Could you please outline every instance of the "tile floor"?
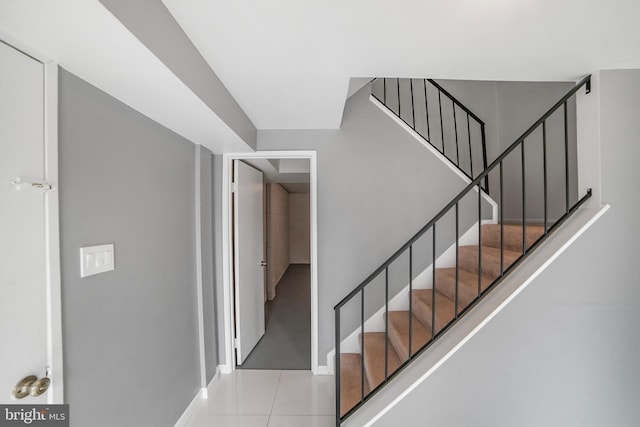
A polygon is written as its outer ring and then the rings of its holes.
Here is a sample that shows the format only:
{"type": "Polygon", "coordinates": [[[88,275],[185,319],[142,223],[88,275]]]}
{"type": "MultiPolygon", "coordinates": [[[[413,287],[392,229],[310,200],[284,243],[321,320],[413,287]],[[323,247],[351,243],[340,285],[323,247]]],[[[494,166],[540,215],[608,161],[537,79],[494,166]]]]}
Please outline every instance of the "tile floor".
{"type": "Polygon", "coordinates": [[[232,374],[222,375],[210,386],[208,399],[202,400],[188,421],[187,426],[194,427],[296,427],[302,426],[315,427],[331,427],[335,425],[335,400],[333,376],[313,376],[310,371],[274,370],[235,370],[232,374]]]}

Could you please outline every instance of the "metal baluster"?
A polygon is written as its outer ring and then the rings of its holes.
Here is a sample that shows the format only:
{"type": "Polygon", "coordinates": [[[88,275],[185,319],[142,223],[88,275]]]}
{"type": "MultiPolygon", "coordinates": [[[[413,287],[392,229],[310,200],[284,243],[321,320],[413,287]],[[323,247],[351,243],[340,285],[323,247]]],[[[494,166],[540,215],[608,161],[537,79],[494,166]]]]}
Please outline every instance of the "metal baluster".
{"type": "Polygon", "coordinates": [[[414,93],[413,88],[413,79],[409,79],[410,83],[411,100],[412,116],[413,129],[416,130],[415,115],[414,93]]]}
{"type": "Polygon", "coordinates": [[[434,222],[433,227],[433,233],[432,238],[433,236],[432,251],[432,282],[433,280],[432,289],[432,332],[431,339],[433,340],[435,336],[435,301],[436,279],[436,225],[434,222]]]}
{"type": "Polygon", "coordinates": [[[469,151],[470,161],[471,178],[475,177],[474,176],[473,171],[473,159],[471,141],[470,127],[469,118],[469,114],[467,111],[466,115],[467,119],[468,140],[469,151]]]}
{"type": "Polygon", "coordinates": [[[525,148],[524,144],[525,140],[521,141],[521,152],[522,174],[522,217],[523,221],[522,230],[522,250],[523,256],[526,252],[526,191],[525,176],[526,178],[525,169],[525,148]]]}
{"type": "Polygon", "coordinates": [[[364,336],[365,331],[364,330],[364,305],[365,301],[364,288],[362,288],[361,293],[361,401],[365,400],[364,399],[364,392],[365,388],[364,385],[365,381],[364,360],[365,349],[364,336]]]}
{"type": "Polygon", "coordinates": [[[341,395],[341,374],[340,351],[340,308],[335,309],[335,360],[334,358],[335,372],[336,396],[335,395],[336,409],[336,423],[337,427],[340,423],[341,405],[340,399],[341,395]]]}
{"type": "MultiPolygon", "coordinates": [[[[483,164],[483,170],[487,170],[487,162],[486,141],[485,124],[481,122],[481,132],[482,142],[483,164]]],[[[488,173],[485,177],[485,190],[488,194],[489,192],[489,186],[488,173]]]]}
{"type": "Polygon", "coordinates": [[[566,209],[567,214],[570,210],[569,191],[569,165],[568,134],[568,128],[567,103],[565,100],[563,109],[564,111],[564,132],[565,154],[565,175],[566,209]]]}
{"type": "Polygon", "coordinates": [[[458,310],[459,288],[459,204],[460,203],[456,202],[455,207],[455,228],[456,264],[455,287],[455,318],[458,319],[458,310]]]}
{"type": "Polygon", "coordinates": [[[547,234],[548,220],[548,211],[547,188],[547,158],[546,151],[547,147],[546,134],[546,120],[542,122],[543,140],[543,173],[544,209],[544,234],[547,234]]]}
{"type": "Polygon", "coordinates": [[[383,101],[386,106],[386,78],[383,78],[383,101]]]}
{"type": "Polygon", "coordinates": [[[481,255],[482,239],[482,197],[481,184],[478,184],[478,245],[479,250],[478,265],[478,296],[480,296],[482,292],[481,284],[482,282],[482,259],[481,255]]]}
{"type": "Polygon", "coordinates": [[[442,154],[445,154],[445,145],[444,138],[443,121],[442,111],[441,96],[441,92],[438,88],[439,113],[440,115],[441,137],[442,141],[442,154]]]}
{"type": "Polygon", "coordinates": [[[427,138],[431,144],[430,137],[430,130],[428,104],[428,98],[426,84],[426,79],[423,79],[424,88],[425,102],[426,117],[427,129],[427,138]]]}
{"type": "Polygon", "coordinates": [[[388,266],[385,270],[385,365],[384,369],[385,375],[385,382],[388,377],[388,318],[389,312],[388,308],[389,280],[389,270],[388,266]]]}
{"type": "Polygon", "coordinates": [[[500,246],[500,276],[504,276],[504,208],[503,185],[503,162],[501,159],[499,164],[500,168],[499,174],[500,196],[500,246]]]}
{"type": "Polygon", "coordinates": [[[412,288],[413,277],[413,268],[412,264],[413,252],[413,245],[410,245],[409,248],[409,327],[408,350],[408,359],[411,360],[412,358],[412,297],[411,299],[413,287],[412,288]]]}
{"type": "Polygon", "coordinates": [[[400,78],[396,78],[397,82],[397,88],[398,106],[398,115],[401,119],[401,111],[400,92],[400,83],[399,85],[400,78]]]}
{"type": "Polygon", "coordinates": [[[459,168],[460,163],[459,154],[458,131],[457,130],[457,121],[455,104],[452,100],[453,115],[454,125],[455,138],[456,146],[456,158],[457,162],[456,163],[459,168]]]}

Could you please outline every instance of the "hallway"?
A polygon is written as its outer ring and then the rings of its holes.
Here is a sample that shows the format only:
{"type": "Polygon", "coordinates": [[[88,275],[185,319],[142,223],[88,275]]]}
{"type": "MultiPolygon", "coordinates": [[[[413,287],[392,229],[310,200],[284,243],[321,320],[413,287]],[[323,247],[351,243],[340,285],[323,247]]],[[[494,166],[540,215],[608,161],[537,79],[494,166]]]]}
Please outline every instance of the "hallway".
{"type": "Polygon", "coordinates": [[[278,284],[276,298],[265,303],[265,318],[266,332],[245,361],[238,369],[310,370],[311,366],[310,268],[307,264],[291,264],[278,284]]]}

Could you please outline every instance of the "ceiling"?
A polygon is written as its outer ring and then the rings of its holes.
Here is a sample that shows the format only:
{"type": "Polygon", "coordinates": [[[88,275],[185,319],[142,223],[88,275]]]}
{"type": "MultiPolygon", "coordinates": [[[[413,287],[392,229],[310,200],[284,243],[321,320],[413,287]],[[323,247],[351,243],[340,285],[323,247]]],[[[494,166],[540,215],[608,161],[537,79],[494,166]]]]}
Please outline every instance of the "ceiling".
{"type": "Polygon", "coordinates": [[[293,0],[162,0],[203,56],[251,119],[258,129],[316,129],[339,128],[350,77],[423,77],[480,80],[564,81],[577,79],[598,69],[640,67],[640,0],[400,0],[396,1],[344,0],[305,1],[293,0]]]}
{"type": "Polygon", "coordinates": [[[187,139],[218,152],[242,152],[254,149],[212,105],[217,93],[204,83],[194,84],[193,80],[207,75],[178,69],[179,61],[167,65],[168,52],[184,48],[175,39],[175,31],[161,31],[166,22],[158,19],[165,6],[185,33],[213,71],[211,79],[228,90],[257,129],[339,129],[345,102],[349,94],[370,77],[424,77],[478,80],[567,81],[601,69],[640,68],[640,0],[402,0],[392,1],[338,0],[309,1],[287,0],[149,0],[130,2],[87,0],[4,0],[0,2],[0,38],[30,52],[37,52],[187,139]],[[124,16],[116,16],[101,3],[117,4],[138,17],[137,27],[124,25],[124,16]],[[142,33],[153,28],[154,43],[139,41],[142,33]],[[164,47],[165,57],[157,53],[164,47]]]}

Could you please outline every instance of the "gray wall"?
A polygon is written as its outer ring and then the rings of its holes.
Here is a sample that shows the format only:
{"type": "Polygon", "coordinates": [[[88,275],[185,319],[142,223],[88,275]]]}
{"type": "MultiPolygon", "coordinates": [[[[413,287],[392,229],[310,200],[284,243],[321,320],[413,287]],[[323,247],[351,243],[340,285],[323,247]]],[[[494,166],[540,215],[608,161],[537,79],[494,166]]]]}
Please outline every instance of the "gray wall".
{"type": "Polygon", "coordinates": [[[218,337],[216,311],[216,300],[214,276],[214,248],[213,217],[213,156],[210,150],[198,145],[195,149],[200,150],[200,200],[201,234],[202,279],[203,295],[203,305],[205,349],[206,378],[209,383],[215,374],[218,363],[218,337]]]}
{"type": "Polygon", "coordinates": [[[310,193],[289,193],[289,200],[289,261],[293,264],[310,264],[310,193]]]}
{"type": "MultiPolygon", "coordinates": [[[[366,86],[347,101],[341,130],[294,131],[258,131],[258,149],[263,150],[294,149],[312,149],[317,151],[318,175],[318,258],[319,302],[319,364],[325,364],[326,354],[333,346],[333,306],[394,252],[442,208],[465,184],[458,176],[368,100],[369,90],[366,86]]],[[[429,259],[426,253],[422,260],[429,259]]]]}
{"type": "Polygon", "coordinates": [[[194,145],[67,72],[61,69],[59,80],[59,141],[63,332],[64,339],[66,400],[72,409],[72,426],[172,426],[199,389],[195,248],[195,156],[194,145]],[[79,254],[80,247],[104,243],[115,243],[115,271],[80,279],[79,254]]]}
{"type": "Polygon", "coordinates": [[[603,201],[611,205],[610,210],[588,230],[483,329],[430,377],[380,420],[375,426],[420,425],[464,426],[469,425],[494,426],[635,426],[640,415],[637,398],[640,394],[640,369],[638,365],[640,341],[636,326],[640,323],[640,289],[636,275],[637,242],[640,237],[640,225],[637,220],[640,200],[630,189],[636,173],[640,149],[638,142],[640,107],[640,70],[601,71],[600,85],[602,192],[603,201]]]}
{"type": "MultiPolygon", "coordinates": [[[[492,162],[568,91],[574,86],[574,82],[501,82],[437,80],[442,86],[480,117],[486,124],[488,164],[492,162]]],[[[548,217],[555,220],[565,212],[565,194],[563,120],[563,114],[561,109],[547,121],[548,217]]],[[[539,129],[527,139],[525,152],[526,160],[526,217],[529,222],[542,222],[544,217],[543,193],[542,133],[539,129]]],[[[520,150],[517,150],[504,161],[504,220],[522,222],[522,175],[520,150]]],[[[575,97],[568,104],[568,121],[570,196],[572,202],[577,201],[577,160],[575,114],[575,97]]],[[[499,176],[497,168],[490,175],[490,193],[495,200],[499,202],[499,176]]]]}
{"type": "Polygon", "coordinates": [[[251,121],[204,59],[174,18],[165,7],[161,0],[99,0],[103,5],[112,13],[150,50],[205,103],[241,138],[252,148],[256,149],[256,140],[257,130],[251,121]]]}
{"type": "Polygon", "coordinates": [[[277,285],[289,266],[289,194],[280,184],[274,183],[269,183],[265,185],[266,191],[266,222],[267,272],[266,270],[267,281],[266,285],[267,289],[266,295],[269,300],[275,299],[277,292],[277,285]]]}

